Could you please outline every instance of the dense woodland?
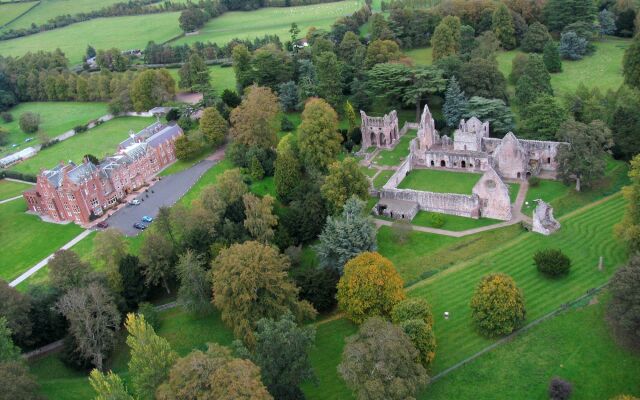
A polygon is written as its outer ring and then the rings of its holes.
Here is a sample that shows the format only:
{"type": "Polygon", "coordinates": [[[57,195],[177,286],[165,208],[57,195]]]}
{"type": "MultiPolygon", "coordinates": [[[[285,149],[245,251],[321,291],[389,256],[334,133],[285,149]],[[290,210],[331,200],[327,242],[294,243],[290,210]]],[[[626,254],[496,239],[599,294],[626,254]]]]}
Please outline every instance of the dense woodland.
{"type": "MultiPolygon", "coordinates": [[[[316,380],[308,356],[316,335],[310,322],[337,309],[360,327],[348,340],[337,372],[360,399],[411,399],[430,382],[427,373],[437,351],[431,307],[424,299],[407,299],[402,279],[391,261],[377,253],[376,229],[368,214],[369,182],[351,154],[360,147],[356,110],[415,109],[417,117],[425,101],[432,105],[438,129],[450,134],[461,118],[476,117],[491,122],[491,136],[500,137],[512,130],[524,138],[567,141],[572,147],[558,155],[562,181],[584,191],[604,176],[608,156],[630,161],[631,184],[624,192],[629,208],[615,232],[633,254],[640,250],[640,116],[640,35],[635,36],[621,66],[626,81],[619,89],[604,93],[583,87],[564,97],[555,96],[550,80],[565,61],[588,57],[595,49],[593,44],[607,35],[632,36],[640,27],[636,4],[629,1],[554,0],[444,1],[434,8],[400,0],[385,4],[390,16],[371,12],[369,5],[337,21],[330,30],[311,29],[305,34],[292,24],[288,42],[269,37],[220,47],[209,44],[175,47],[149,44],[144,60],[151,64],[181,62],[179,87],[204,93],[203,114],[198,123],[189,118],[192,109],[177,106],[166,118],[181,125],[188,133],[175,144],[179,159],[189,160],[228,141],[226,157],[233,166],[225,171],[190,204],[161,209],[137,252],[132,250],[119,232],[110,228],[96,235],[91,266],[70,250],[59,250],[49,264],[49,283],[30,286],[24,294],[0,282],[0,378],[9,384],[13,398],[35,399],[37,386],[20,360],[18,347],[25,351],[64,338],[64,363],[87,373],[99,399],[141,399],[216,398],[234,392],[233,399],[304,399],[301,384],[316,380]],[[165,295],[176,297],[180,306],[197,314],[217,311],[236,339],[231,349],[215,345],[180,357],[165,339],[156,334],[157,314],[148,302],[165,295]],[[238,88],[216,93],[208,75],[206,60],[231,58],[238,88]],[[127,380],[104,369],[124,326],[131,355],[127,380]],[[518,48],[524,52],[513,60],[513,73],[505,78],[497,67],[496,52],[518,48]],[[429,45],[433,50],[433,65],[415,65],[402,50],[429,45]],[[250,185],[267,177],[274,178],[276,196],[252,194],[250,185]],[[303,248],[311,246],[318,255],[319,268],[303,268],[303,248]],[[280,139],[278,133],[296,128],[283,112],[301,112],[301,125],[280,139]],[[359,31],[367,22],[371,31],[365,39],[359,31]]],[[[0,102],[4,110],[21,101],[48,100],[110,101],[112,111],[146,110],[172,98],[177,86],[165,69],[128,70],[116,61],[119,51],[97,50],[101,72],[72,72],[61,52],[29,54],[18,58],[0,58],[0,102]]],[[[476,331],[488,338],[506,336],[522,326],[527,315],[523,294],[511,277],[493,273],[482,278],[469,304],[476,331]]],[[[635,257],[613,276],[608,316],[612,328],[630,349],[640,347],[640,261],[635,257]]],[[[537,252],[533,260],[539,272],[563,280],[571,269],[571,260],[559,250],[537,252]]],[[[275,4],[258,2],[222,3],[226,9],[251,9],[275,4]]],[[[567,393],[567,382],[552,381],[553,393],[567,393]]],[[[407,227],[395,225],[399,237],[407,227]]]]}

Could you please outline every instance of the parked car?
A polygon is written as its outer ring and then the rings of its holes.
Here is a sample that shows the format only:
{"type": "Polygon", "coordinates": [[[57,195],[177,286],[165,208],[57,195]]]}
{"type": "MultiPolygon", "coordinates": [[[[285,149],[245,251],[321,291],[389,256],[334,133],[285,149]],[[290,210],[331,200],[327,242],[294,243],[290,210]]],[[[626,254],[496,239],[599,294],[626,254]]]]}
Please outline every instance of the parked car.
{"type": "Polygon", "coordinates": [[[129,204],[132,205],[137,205],[141,204],[140,200],[136,199],[132,199],[134,200],[131,200],[129,204]]]}
{"type": "Polygon", "coordinates": [[[134,228],[140,230],[145,230],[147,227],[148,226],[144,224],[139,222],[137,222],[133,224],[133,226],[134,228]]]}
{"type": "Polygon", "coordinates": [[[141,218],[142,222],[149,223],[151,223],[153,220],[153,218],[149,216],[146,216],[146,215],[141,218]]]}
{"type": "Polygon", "coordinates": [[[96,227],[99,228],[104,229],[108,227],[110,225],[107,222],[103,221],[98,223],[97,222],[96,227]]]}

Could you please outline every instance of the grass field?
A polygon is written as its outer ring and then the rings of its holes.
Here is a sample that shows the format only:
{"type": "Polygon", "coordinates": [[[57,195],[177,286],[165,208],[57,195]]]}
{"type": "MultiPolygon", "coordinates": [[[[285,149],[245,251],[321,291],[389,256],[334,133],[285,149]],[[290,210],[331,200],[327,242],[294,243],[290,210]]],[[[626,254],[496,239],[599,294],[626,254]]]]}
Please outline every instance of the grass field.
{"type": "Polygon", "coordinates": [[[455,231],[462,231],[495,224],[502,222],[503,221],[486,218],[475,219],[458,216],[422,211],[420,211],[412,221],[412,224],[415,225],[448,230],[455,231]],[[440,226],[434,227],[431,219],[433,215],[440,215],[444,221],[444,225],[440,226]]]}
{"type": "Polygon", "coordinates": [[[597,304],[571,310],[540,325],[516,339],[449,374],[429,387],[422,398],[431,400],[446,399],[491,399],[506,398],[515,400],[548,399],[547,389],[551,377],[558,376],[571,382],[573,386],[572,398],[587,400],[609,399],[623,393],[640,396],[640,357],[616,345],[604,321],[604,303],[600,294],[597,304]]]}
{"type": "Polygon", "coordinates": [[[33,35],[0,42],[0,54],[7,56],[19,56],[29,52],[35,52],[41,50],[49,51],[59,48],[64,52],[72,65],[80,63],[88,45],[92,45],[95,49],[104,49],[115,47],[122,49],[143,49],[151,39],[157,43],[161,43],[181,34],[178,22],[179,12],[129,16],[94,19],[65,27],[33,35]]]}
{"type": "Polygon", "coordinates": [[[82,228],[74,224],[63,225],[43,222],[37,216],[26,214],[26,203],[21,200],[16,200],[0,205],[0,242],[5,250],[0,253],[0,279],[12,280],[31,267],[58,249],[63,245],[82,232],[82,228]]]}
{"type": "Polygon", "coordinates": [[[283,42],[290,39],[289,30],[292,22],[297,23],[303,37],[310,26],[327,29],[341,16],[349,15],[363,5],[362,1],[347,0],[339,2],[313,5],[282,8],[267,8],[246,12],[229,12],[217,18],[212,19],[201,29],[199,34],[180,38],[173,44],[189,44],[200,41],[205,42],[209,41],[220,44],[226,44],[235,38],[244,39],[253,39],[257,37],[262,37],[266,34],[278,35],[283,42]]]}
{"type": "Polygon", "coordinates": [[[9,144],[19,144],[18,148],[10,148],[6,145],[6,151],[12,151],[34,144],[23,142],[26,138],[31,137],[35,138],[35,134],[27,134],[21,131],[19,125],[19,119],[22,114],[26,112],[31,112],[39,114],[41,119],[40,131],[50,137],[54,137],[74,128],[77,125],[85,124],[91,120],[95,119],[108,114],[108,108],[106,103],[78,102],[30,102],[26,103],[22,103],[9,110],[14,119],[10,124],[0,120],[0,127],[9,131],[9,144]]]}
{"type": "Polygon", "coordinates": [[[373,182],[375,188],[379,189],[382,188],[395,172],[395,170],[383,170],[376,176],[373,182]]]}
{"type": "Polygon", "coordinates": [[[37,174],[41,168],[51,168],[61,161],[71,160],[77,163],[81,162],[83,155],[89,153],[100,159],[104,156],[115,153],[118,143],[127,138],[131,129],[136,132],[153,122],[153,118],[129,117],[122,117],[106,122],[99,126],[54,145],[41,151],[35,156],[10,168],[21,173],[37,174]]]}
{"type": "Polygon", "coordinates": [[[397,188],[404,189],[410,189],[443,193],[448,193],[471,194],[474,186],[482,175],[474,173],[455,172],[430,169],[414,169],[403,179],[397,188]]]}
{"type": "Polygon", "coordinates": [[[24,191],[28,189],[34,186],[24,183],[9,181],[1,178],[0,183],[0,201],[18,196],[24,191]]]}
{"type": "MultiPolygon", "coordinates": [[[[236,89],[236,83],[234,70],[230,67],[222,67],[218,65],[208,66],[212,86],[217,93],[221,95],[224,90],[227,89],[235,91],[236,89]]],[[[173,77],[177,85],[179,82],[179,75],[178,73],[179,69],[169,69],[169,74],[173,77]]]]}
{"type": "Polygon", "coordinates": [[[3,26],[16,18],[20,15],[24,13],[36,3],[34,2],[19,2],[21,3],[0,4],[0,26],[3,26]]]}
{"type": "MultiPolygon", "coordinates": [[[[73,15],[79,13],[100,9],[121,1],[122,0],[102,0],[98,2],[94,0],[41,0],[39,4],[23,16],[4,28],[4,30],[26,28],[30,27],[33,22],[37,25],[42,24],[55,17],[68,14],[73,15]]],[[[4,10],[4,4],[0,10],[4,10]]],[[[19,3],[22,4],[33,4],[31,3],[19,3]]]]}
{"type": "Polygon", "coordinates": [[[409,150],[410,142],[417,136],[417,131],[413,130],[408,132],[403,136],[400,139],[396,146],[392,150],[382,149],[373,161],[374,164],[385,166],[398,166],[409,154],[409,150]]]}

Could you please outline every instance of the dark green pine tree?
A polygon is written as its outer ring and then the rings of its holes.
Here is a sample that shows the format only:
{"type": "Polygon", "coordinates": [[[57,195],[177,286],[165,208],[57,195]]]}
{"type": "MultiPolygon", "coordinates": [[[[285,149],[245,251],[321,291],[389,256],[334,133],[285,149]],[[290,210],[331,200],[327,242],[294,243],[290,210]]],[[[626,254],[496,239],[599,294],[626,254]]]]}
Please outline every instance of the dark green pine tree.
{"type": "Polygon", "coordinates": [[[545,44],[543,52],[543,61],[546,68],[549,73],[558,73],[562,71],[562,64],[558,46],[556,42],[551,40],[545,44]]]}
{"type": "Polygon", "coordinates": [[[640,35],[636,35],[630,47],[625,52],[623,60],[623,73],[625,81],[628,85],[637,89],[640,89],[640,35]]]}
{"type": "Polygon", "coordinates": [[[142,273],[142,267],[137,256],[128,254],[122,258],[119,264],[119,271],[122,278],[123,289],[122,294],[127,306],[127,310],[135,310],[138,304],[146,298],[147,290],[144,281],[144,277],[142,273]]]}
{"type": "Polygon", "coordinates": [[[443,108],[443,113],[448,127],[454,127],[458,124],[467,105],[467,100],[454,75],[450,80],[445,95],[445,102],[443,108]]]}

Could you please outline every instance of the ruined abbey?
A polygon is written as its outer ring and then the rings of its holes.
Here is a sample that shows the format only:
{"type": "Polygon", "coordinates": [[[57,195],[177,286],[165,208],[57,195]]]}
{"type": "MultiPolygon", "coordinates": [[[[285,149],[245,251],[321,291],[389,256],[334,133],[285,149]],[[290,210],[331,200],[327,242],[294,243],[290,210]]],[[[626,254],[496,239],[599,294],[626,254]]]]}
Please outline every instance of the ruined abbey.
{"type": "MultiPolygon", "coordinates": [[[[410,153],[379,192],[379,201],[374,209],[375,213],[398,219],[412,219],[421,210],[474,218],[484,217],[507,221],[512,218],[512,213],[508,187],[504,180],[522,181],[532,176],[555,178],[557,169],[556,155],[559,147],[568,144],[556,142],[518,139],[511,131],[501,139],[490,137],[489,123],[481,121],[474,117],[466,121],[462,119],[452,138],[438,134],[429,107],[425,105],[418,128],[417,137],[410,142],[410,153]],[[483,173],[470,194],[439,193],[398,188],[399,183],[415,168],[439,168],[464,172],[483,173]]],[[[363,114],[362,142],[364,148],[371,146],[387,148],[398,139],[386,132],[398,132],[397,118],[395,111],[382,118],[374,119],[363,114]]]]}

